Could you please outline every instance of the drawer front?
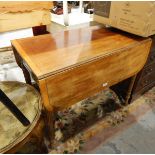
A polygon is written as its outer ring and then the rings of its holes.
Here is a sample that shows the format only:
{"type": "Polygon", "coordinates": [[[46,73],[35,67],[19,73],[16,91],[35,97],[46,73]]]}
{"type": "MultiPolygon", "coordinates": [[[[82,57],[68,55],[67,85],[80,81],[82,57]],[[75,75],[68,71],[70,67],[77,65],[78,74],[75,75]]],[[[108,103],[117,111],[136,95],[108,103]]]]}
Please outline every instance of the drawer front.
{"type": "Polygon", "coordinates": [[[153,72],[147,76],[144,77],[141,82],[141,85],[144,87],[155,81],[155,72],[153,72]]]}
{"type": "Polygon", "coordinates": [[[142,78],[151,74],[153,73],[151,72],[155,72],[155,61],[154,63],[144,68],[142,72],[141,77],[142,78]]]}
{"type": "Polygon", "coordinates": [[[137,91],[134,91],[131,98],[131,101],[133,101],[139,97],[143,94],[150,89],[155,86],[155,82],[154,82],[150,83],[151,84],[144,86],[146,87],[143,87],[137,91]]]}
{"type": "Polygon", "coordinates": [[[142,78],[140,78],[139,82],[137,84],[134,92],[140,91],[142,89],[148,85],[150,85],[150,84],[155,82],[155,71],[153,72],[152,72],[148,74],[142,78]]]}
{"type": "Polygon", "coordinates": [[[48,92],[48,95],[50,102],[51,105],[59,109],[68,107],[69,106],[102,90],[127,78],[132,76],[136,73],[142,68],[146,61],[149,50],[150,43],[146,42],[142,44],[141,45],[130,48],[123,51],[120,51],[116,53],[109,56],[103,57],[98,58],[86,63],[82,64],[79,65],[73,68],[66,70],[55,75],[50,76],[45,79],[48,92]],[[142,52],[143,54],[140,53],[142,52]],[[139,60],[141,61],[136,61],[139,60]]]}

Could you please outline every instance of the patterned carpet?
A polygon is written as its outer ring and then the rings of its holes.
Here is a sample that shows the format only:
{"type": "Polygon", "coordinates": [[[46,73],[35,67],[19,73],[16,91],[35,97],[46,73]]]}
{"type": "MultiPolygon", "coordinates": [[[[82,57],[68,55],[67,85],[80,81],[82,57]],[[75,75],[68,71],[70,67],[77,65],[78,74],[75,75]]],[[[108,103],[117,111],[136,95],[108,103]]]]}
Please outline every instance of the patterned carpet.
{"type": "MultiPolygon", "coordinates": [[[[98,121],[96,119],[96,122],[92,125],[88,127],[75,136],[73,137],[69,140],[63,143],[59,143],[59,147],[57,147],[57,149],[51,151],[51,153],[63,153],[63,151],[67,153],[71,153],[75,152],[82,153],[89,153],[96,147],[105,142],[116,134],[121,134],[123,130],[125,130],[131,126],[133,125],[131,124],[137,123],[137,121],[147,113],[155,109],[155,87],[152,88],[152,89],[147,92],[142,96],[136,100],[131,104],[125,107],[124,107],[113,109],[113,111],[109,112],[104,116],[98,121]]],[[[98,97],[100,96],[101,94],[98,97]]]]}
{"type": "MultiPolygon", "coordinates": [[[[130,114],[132,108],[136,105],[141,106],[141,104],[151,104],[155,102],[155,88],[152,89],[128,106],[127,107],[123,107],[116,94],[112,90],[108,89],[101,92],[76,104],[68,109],[63,110],[65,111],[58,112],[55,122],[55,132],[54,149],[48,151],[51,153],[75,153],[83,150],[85,143],[102,129],[108,126],[116,126],[126,120],[130,114]]],[[[24,145],[17,153],[38,153],[37,148],[35,141],[30,141],[24,145]]],[[[8,51],[5,56],[0,51],[1,59],[0,64],[2,66],[7,64],[5,63],[14,63],[14,58],[11,52],[8,51]],[[2,60],[2,55],[3,55],[3,59],[2,60]]],[[[1,66],[0,75],[0,80],[4,80],[1,78],[5,72],[1,66]]],[[[8,67],[7,71],[11,70],[8,67]]]]}
{"type": "MultiPolygon", "coordinates": [[[[82,101],[78,103],[73,107],[62,112],[59,112],[55,124],[55,134],[54,149],[48,151],[51,153],[88,153],[95,147],[100,143],[110,137],[114,134],[123,130],[124,130],[123,123],[127,124],[126,127],[127,128],[133,123],[134,123],[136,119],[132,120],[130,117],[134,115],[137,119],[142,116],[150,109],[155,106],[155,87],[154,87],[138,99],[131,104],[124,108],[120,103],[115,93],[108,89],[92,97],[82,101]],[[108,97],[111,101],[110,102],[104,99],[108,97]],[[99,132],[100,136],[96,136],[99,132]],[[112,100],[115,99],[115,103],[114,100],[112,100]]],[[[36,142],[29,142],[17,153],[37,153],[37,149],[35,143],[36,142]]]]}
{"type": "Polygon", "coordinates": [[[80,153],[88,153],[93,154],[91,153],[110,154],[116,153],[131,154],[146,154],[154,153],[155,151],[154,144],[153,146],[155,139],[155,123],[154,119],[155,115],[155,87],[150,90],[150,91],[146,93],[127,107],[128,111],[127,117],[124,120],[124,121],[114,126],[106,126],[105,123],[104,119],[99,123],[96,125],[94,125],[94,128],[99,128],[101,129],[96,132],[97,133],[87,140],[86,140],[80,153]]]}

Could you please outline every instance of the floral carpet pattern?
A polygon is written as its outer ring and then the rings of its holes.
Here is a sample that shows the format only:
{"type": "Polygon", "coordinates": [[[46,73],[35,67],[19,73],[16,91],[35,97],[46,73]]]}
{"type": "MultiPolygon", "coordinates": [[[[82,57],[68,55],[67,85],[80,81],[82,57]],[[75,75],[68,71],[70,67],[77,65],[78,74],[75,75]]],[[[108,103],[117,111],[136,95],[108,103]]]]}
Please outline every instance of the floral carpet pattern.
{"type": "Polygon", "coordinates": [[[75,131],[79,131],[84,127],[82,126],[87,126],[96,120],[103,117],[104,116],[108,113],[109,113],[121,107],[121,104],[115,93],[111,90],[109,89],[107,89],[93,96],[82,101],[77,103],[70,108],[67,109],[63,111],[59,111],[57,115],[57,118],[55,124],[55,128],[56,130],[55,135],[55,139],[60,141],[64,140],[75,133],[75,131]]]}
{"type": "MultiPolygon", "coordinates": [[[[82,145],[84,142],[84,140],[80,134],[77,137],[71,138],[72,137],[83,130],[83,129],[87,128],[92,125],[98,120],[106,116],[110,115],[111,112],[116,110],[122,107],[122,106],[118,98],[115,93],[111,90],[107,89],[103,91],[99,93],[98,93],[91,97],[77,103],[70,108],[67,109],[63,111],[59,111],[55,122],[55,147],[53,148],[58,148],[50,152],[55,153],[74,153],[81,149],[82,145]],[[70,138],[67,142],[65,146],[61,147],[60,146],[61,143],[65,142],[68,138],[70,138]]],[[[109,123],[110,121],[110,116],[109,118],[109,123]]]]}
{"type": "MultiPolygon", "coordinates": [[[[99,116],[102,116],[97,114],[99,113],[96,113],[96,117],[103,119],[104,119],[105,122],[109,124],[109,126],[113,126],[115,129],[115,126],[119,126],[119,124],[126,120],[132,111],[132,109],[137,109],[137,108],[142,110],[146,103],[147,104],[152,105],[152,107],[155,106],[155,87],[154,87],[151,89],[128,106],[122,106],[119,101],[115,103],[114,109],[109,111],[110,112],[106,111],[102,117],[99,116]],[[117,105],[119,106],[116,106],[117,105]]],[[[84,135],[85,134],[87,133],[85,131],[81,131],[80,134],[78,134],[72,138],[71,138],[65,143],[61,142],[58,140],[59,142],[55,150],[53,150],[49,153],[73,153],[80,152],[80,149],[81,151],[85,142],[84,135]]],[[[102,95],[103,92],[89,99],[88,98],[89,102],[91,99],[96,97],[96,100],[92,100],[94,101],[98,101],[94,105],[100,105],[99,101],[101,101],[102,95]]],[[[110,108],[107,103],[106,107],[110,108]]],[[[63,131],[61,131],[61,135],[63,135],[63,131]]],[[[115,99],[117,100],[117,96],[115,99]]],[[[90,139],[85,139],[88,140],[90,139]]],[[[96,120],[97,122],[97,119],[96,120]]]]}

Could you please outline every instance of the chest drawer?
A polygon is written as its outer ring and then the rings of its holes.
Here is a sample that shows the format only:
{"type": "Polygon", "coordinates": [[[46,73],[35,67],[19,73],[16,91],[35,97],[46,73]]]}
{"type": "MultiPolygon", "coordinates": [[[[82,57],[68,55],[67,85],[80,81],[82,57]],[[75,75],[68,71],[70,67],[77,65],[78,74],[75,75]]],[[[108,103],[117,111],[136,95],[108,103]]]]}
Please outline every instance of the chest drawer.
{"type": "Polygon", "coordinates": [[[154,71],[155,73],[155,62],[150,65],[144,68],[141,75],[141,78],[145,78],[144,77],[149,75],[153,73],[154,71]]]}
{"type": "Polygon", "coordinates": [[[155,81],[155,72],[153,72],[143,78],[141,81],[141,86],[144,87],[147,85],[148,85],[155,81]]]}
{"type": "Polygon", "coordinates": [[[155,82],[150,83],[152,84],[146,85],[146,86],[141,88],[140,90],[133,93],[131,97],[131,101],[133,101],[139,97],[143,94],[150,89],[155,86],[155,82]]]}
{"type": "Polygon", "coordinates": [[[148,85],[149,85],[154,82],[155,82],[155,67],[154,69],[155,65],[154,63],[153,65],[152,65],[144,70],[142,74],[143,74],[143,77],[142,75],[136,85],[136,87],[134,91],[135,92],[139,91],[148,85]]]}

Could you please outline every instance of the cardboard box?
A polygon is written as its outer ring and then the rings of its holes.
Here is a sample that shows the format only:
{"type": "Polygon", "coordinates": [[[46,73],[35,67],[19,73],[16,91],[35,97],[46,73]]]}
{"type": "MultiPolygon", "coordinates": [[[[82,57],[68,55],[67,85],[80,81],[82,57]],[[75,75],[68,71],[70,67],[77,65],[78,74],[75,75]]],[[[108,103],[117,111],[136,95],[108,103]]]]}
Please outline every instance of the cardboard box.
{"type": "Polygon", "coordinates": [[[25,28],[37,26],[42,25],[46,25],[50,24],[51,19],[50,14],[50,10],[52,7],[52,2],[6,2],[2,1],[4,2],[0,2],[0,32],[4,32],[13,30],[25,28]]]}
{"type": "Polygon", "coordinates": [[[106,24],[131,33],[141,36],[146,37],[155,34],[155,2],[149,2],[151,1],[145,2],[121,1],[122,2],[115,1],[109,2],[111,1],[105,2],[107,1],[97,1],[95,2],[94,3],[94,20],[101,23],[106,24]]]}

